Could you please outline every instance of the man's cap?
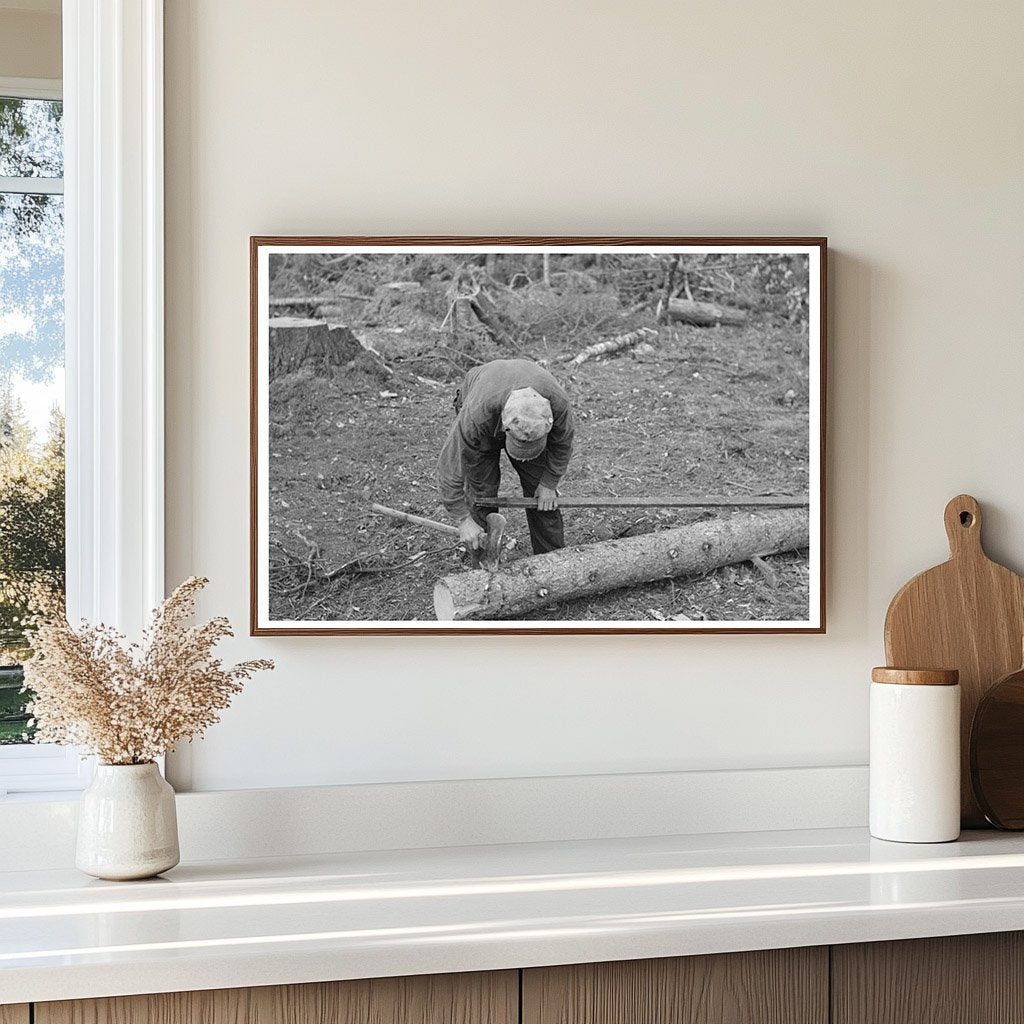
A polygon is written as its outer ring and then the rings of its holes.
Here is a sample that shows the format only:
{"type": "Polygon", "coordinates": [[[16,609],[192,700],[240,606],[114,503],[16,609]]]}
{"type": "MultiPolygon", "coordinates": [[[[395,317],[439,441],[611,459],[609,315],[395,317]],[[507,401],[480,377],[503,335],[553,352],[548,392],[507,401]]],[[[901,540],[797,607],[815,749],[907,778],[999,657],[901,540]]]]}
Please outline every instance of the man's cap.
{"type": "Polygon", "coordinates": [[[553,423],[553,415],[549,401],[531,387],[512,390],[502,410],[502,426],[506,433],[506,450],[511,457],[521,461],[529,461],[538,457],[546,448],[547,436],[553,423]]]}

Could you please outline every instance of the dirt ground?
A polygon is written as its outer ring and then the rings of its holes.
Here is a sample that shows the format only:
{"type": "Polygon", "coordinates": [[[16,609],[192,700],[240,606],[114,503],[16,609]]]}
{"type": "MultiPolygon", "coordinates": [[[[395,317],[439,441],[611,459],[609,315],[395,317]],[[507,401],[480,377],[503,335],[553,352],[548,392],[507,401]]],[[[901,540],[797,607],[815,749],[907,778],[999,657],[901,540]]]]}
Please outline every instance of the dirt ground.
{"type": "MultiPolygon", "coordinates": [[[[442,521],[446,517],[437,497],[434,461],[453,420],[452,399],[462,373],[450,362],[416,359],[413,333],[386,326],[355,331],[381,351],[395,372],[389,377],[365,367],[331,379],[302,372],[275,382],[271,389],[270,458],[271,616],[278,620],[433,620],[432,590],[438,577],[468,567],[466,554],[445,534],[379,517],[369,507],[372,501],[442,521]]],[[[573,400],[577,426],[574,456],[561,490],[567,495],[640,496],[680,494],[801,495],[808,494],[808,349],[807,326],[754,319],[747,327],[662,327],[647,355],[622,354],[570,366],[565,353],[544,341],[517,355],[537,359],[550,369],[573,400]]],[[[533,616],[545,620],[805,620],[808,616],[809,584],[807,553],[772,557],[773,580],[749,563],[725,567],[699,577],[660,581],[554,607],[533,616]]],[[[580,544],[657,530],[731,513],[727,510],[567,509],[566,544],[580,544]]],[[[508,509],[513,559],[531,554],[524,512],[508,509]]],[[[502,492],[515,493],[516,475],[504,461],[502,492]]]]}

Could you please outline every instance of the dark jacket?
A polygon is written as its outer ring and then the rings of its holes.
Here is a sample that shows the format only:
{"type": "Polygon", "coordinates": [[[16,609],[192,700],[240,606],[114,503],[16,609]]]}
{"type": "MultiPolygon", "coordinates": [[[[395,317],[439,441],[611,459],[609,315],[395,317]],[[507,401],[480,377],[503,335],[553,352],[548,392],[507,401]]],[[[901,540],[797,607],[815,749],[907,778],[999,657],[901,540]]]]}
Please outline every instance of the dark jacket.
{"type": "Polygon", "coordinates": [[[511,391],[529,386],[548,400],[552,408],[553,421],[545,449],[535,461],[543,466],[541,485],[551,488],[556,487],[567,469],[572,451],[574,424],[568,396],[549,372],[529,359],[493,360],[468,372],[461,388],[458,415],[438,460],[438,478],[441,501],[452,516],[461,519],[469,514],[469,500],[491,496],[483,483],[486,477],[480,470],[486,463],[497,459],[505,444],[505,432],[502,425],[502,411],[511,391]]]}

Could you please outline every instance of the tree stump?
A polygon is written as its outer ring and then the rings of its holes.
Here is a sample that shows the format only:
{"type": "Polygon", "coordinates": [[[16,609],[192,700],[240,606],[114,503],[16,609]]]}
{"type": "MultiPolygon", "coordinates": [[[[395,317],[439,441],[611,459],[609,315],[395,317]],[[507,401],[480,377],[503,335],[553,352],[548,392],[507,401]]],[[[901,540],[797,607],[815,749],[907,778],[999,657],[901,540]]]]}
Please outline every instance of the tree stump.
{"type": "Polygon", "coordinates": [[[296,372],[308,365],[316,375],[329,376],[333,370],[343,367],[354,359],[363,351],[363,346],[347,326],[329,326],[325,321],[295,317],[278,317],[269,319],[269,371],[272,378],[296,372]]]}

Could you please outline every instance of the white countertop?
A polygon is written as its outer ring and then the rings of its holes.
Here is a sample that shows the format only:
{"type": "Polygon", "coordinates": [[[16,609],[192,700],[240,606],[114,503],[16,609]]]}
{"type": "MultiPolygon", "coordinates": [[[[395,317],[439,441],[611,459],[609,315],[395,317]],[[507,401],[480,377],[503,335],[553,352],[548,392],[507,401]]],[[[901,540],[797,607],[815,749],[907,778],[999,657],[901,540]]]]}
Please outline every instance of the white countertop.
{"type": "Polygon", "coordinates": [[[892,844],[871,840],[863,829],[838,829],[541,843],[183,864],[158,880],[107,884],[67,870],[0,872],[0,1004],[66,998],[504,968],[1024,929],[1024,836],[992,832],[966,833],[958,843],[926,846],[892,844]]]}

